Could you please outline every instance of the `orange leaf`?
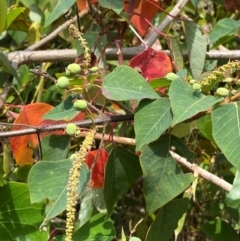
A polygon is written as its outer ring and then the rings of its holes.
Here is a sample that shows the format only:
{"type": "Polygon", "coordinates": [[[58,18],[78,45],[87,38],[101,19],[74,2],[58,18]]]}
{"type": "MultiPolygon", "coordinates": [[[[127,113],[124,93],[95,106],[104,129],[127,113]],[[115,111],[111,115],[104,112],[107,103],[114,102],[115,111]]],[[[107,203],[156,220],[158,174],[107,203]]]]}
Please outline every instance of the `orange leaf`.
{"type": "MultiPolygon", "coordinates": [[[[50,120],[43,120],[41,117],[54,108],[54,107],[48,104],[44,103],[33,103],[35,104],[30,104],[23,107],[22,111],[14,122],[14,124],[25,124],[38,127],[43,126],[55,124],[68,123],[63,120],[58,121],[50,120]]],[[[37,136],[35,133],[30,135],[18,136],[10,138],[10,142],[11,148],[17,164],[20,166],[27,164],[33,164],[35,161],[33,157],[34,151],[38,144],[37,136]]],[[[45,136],[52,134],[56,134],[60,135],[64,133],[63,129],[58,131],[48,132],[41,133],[40,137],[42,138],[45,136]]],[[[80,121],[85,118],[85,112],[80,112],[77,116],[72,119],[71,122],[80,121]]],[[[13,126],[12,130],[20,130],[25,128],[21,126],[13,126]]]]}
{"type": "Polygon", "coordinates": [[[148,81],[159,77],[163,77],[168,73],[172,72],[173,70],[171,60],[168,55],[161,51],[157,51],[149,47],[148,49],[131,59],[130,63],[128,64],[133,68],[140,69],[141,71],[142,76],[148,81]]]}
{"type": "Polygon", "coordinates": [[[97,155],[98,154],[98,157],[95,165],[92,171],[91,176],[89,183],[90,187],[97,189],[102,188],[104,183],[104,172],[106,163],[108,159],[108,154],[103,148],[99,150],[90,151],[87,155],[85,161],[85,162],[90,170],[91,166],[95,159],[97,155]],[[99,155],[98,153],[99,152],[99,155]]]}
{"type": "MultiPolygon", "coordinates": [[[[38,144],[37,140],[37,136],[34,134],[30,135],[12,137],[10,138],[10,142],[11,148],[17,164],[20,166],[22,166],[28,163],[29,164],[33,164],[34,162],[33,156],[34,150],[34,148],[36,148],[38,144]]],[[[25,124],[35,126],[39,126],[39,125],[42,121],[42,116],[48,112],[53,108],[53,106],[43,103],[33,103],[35,104],[30,104],[23,107],[22,111],[14,122],[14,124],[25,124]]],[[[12,130],[20,130],[25,128],[21,126],[13,126],[12,130]]]]}
{"type": "MultiPolygon", "coordinates": [[[[159,10],[152,4],[147,1],[141,0],[135,0],[134,10],[128,9],[131,8],[130,3],[126,2],[125,2],[124,6],[124,10],[127,12],[129,12],[134,15],[131,17],[131,21],[138,31],[141,36],[144,36],[149,26],[149,25],[144,19],[144,18],[151,22],[154,17],[159,10]],[[138,15],[134,14],[135,13],[140,14],[138,15]]],[[[158,3],[160,2],[157,0],[150,0],[151,2],[159,4],[158,3]]]]}
{"type": "MultiPolygon", "coordinates": [[[[83,11],[87,9],[88,9],[88,4],[87,0],[77,0],[77,6],[79,11],[83,11]]],[[[92,5],[93,4],[97,2],[99,1],[97,0],[91,0],[89,1],[92,5]]]]}

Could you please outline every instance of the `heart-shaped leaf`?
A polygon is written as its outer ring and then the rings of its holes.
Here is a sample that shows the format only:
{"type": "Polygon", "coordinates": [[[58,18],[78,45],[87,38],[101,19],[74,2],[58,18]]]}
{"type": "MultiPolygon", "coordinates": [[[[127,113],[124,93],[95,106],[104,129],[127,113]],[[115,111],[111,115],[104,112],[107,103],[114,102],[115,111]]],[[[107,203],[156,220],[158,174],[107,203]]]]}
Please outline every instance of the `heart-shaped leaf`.
{"type": "Polygon", "coordinates": [[[229,161],[240,171],[240,161],[239,163],[240,155],[239,151],[240,147],[240,125],[239,127],[240,119],[240,102],[235,102],[227,104],[223,105],[213,110],[212,115],[212,121],[213,135],[214,139],[218,146],[229,161]]]}
{"type": "Polygon", "coordinates": [[[206,96],[200,92],[194,91],[192,89],[189,85],[182,80],[177,79],[173,81],[170,87],[169,94],[171,105],[171,106],[173,113],[173,119],[172,126],[173,126],[192,117],[200,112],[208,110],[211,107],[217,103],[223,100],[223,98],[217,98],[213,96],[206,96]]]}
{"type": "Polygon", "coordinates": [[[153,213],[159,208],[163,206],[186,189],[194,179],[193,174],[183,174],[181,170],[173,158],[169,155],[169,151],[172,145],[184,153],[186,151],[181,149],[181,145],[179,145],[179,138],[172,136],[166,135],[161,137],[156,141],[144,146],[141,150],[140,162],[143,170],[144,186],[143,185],[147,209],[148,213],[153,213]]]}
{"type": "Polygon", "coordinates": [[[130,67],[121,65],[117,67],[109,74],[104,78],[102,89],[103,93],[104,94],[106,98],[114,100],[122,101],[123,100],[130,100],[134,99],[139,100],[146,98],[151,99],[158,99],[160,98],[158,94],[153,90],[147,82],[137,71],[130,67]]]}
{"type": "Polygon", "coordinates": [[[172,116],[169,99],[161,99],[152,101],[148,100],[142,100],[138,107],[134,118],[135,122],[136,144],[136,151],[140,150],[143,145],[151,142],[159,138],[162,133],[171,125],[172,120],[172,116]]]}
{"type": "MultiPolygon", "coordinates": [[[[29,174],[28,179],[28,183],[30,194],[31,202],[33,203],[41,201],[44,199],[48,199],[54,202],[47,206],[46,213],[46,219],[48,220],[56,216],[60,213],[65,210],[67,202],[67,186],[69,175],[69,171],[72,164],[72,160],[66,159],[59,161],[43,161],[39,162],[33,166],[29,174]]],[[[79,186],[78,193],[80,194],[87,184],[89,179],[89,173],[88,169],[86,165],[84,165],[80,172],[79,186]]]]}

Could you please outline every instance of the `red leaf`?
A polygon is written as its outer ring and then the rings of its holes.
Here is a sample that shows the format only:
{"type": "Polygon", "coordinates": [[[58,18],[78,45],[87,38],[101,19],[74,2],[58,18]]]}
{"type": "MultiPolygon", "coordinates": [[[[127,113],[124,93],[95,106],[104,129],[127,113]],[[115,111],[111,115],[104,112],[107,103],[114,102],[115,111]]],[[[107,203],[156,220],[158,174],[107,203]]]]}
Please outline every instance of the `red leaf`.
{"type": "Polygon", "coordinates": [[[131,60],[129,64],[132,68],[140,69],[141,71],[142,76],[148,81],[149,81],[156,78],[163,77],[168,73],[173,71],[173,69],[171,61],[168,55],[161,51],[157,51],[149,47],[148,49],[131,59],[131,60]]]}
{"type": "Polygon", "coordinates": [[[235,12],[236,10],[240,10],[240,0],[224,0],[225,8],[228,10],[226,11],[235,12]]]}
{"type": "MultiPolygon", "coordinates": [[[[136,0],[134,1],[135,3],[134,8],[132,11],[130,8],[130,14],[136,13],[140,15],[138,15],[134,14],[131,18],[131,21],[138,31],[141,36],[144,36],[146,33],[149,26],[149,25],[144,19],[145,17],[150,23],[155,16],[158,11],[158,9],[152,4],[146,1],[142,0],[136,0]],[[142,17],[138,16],[141,15],[142,17]]],[[[129,5],[132,3],[129,3],[126,1],[125,0],[124,9],[127,12],[129,12],[129,8],[133,7],[129,5]]],[[[156,4],[157,2],[157,5],[159,1],[157,0],[149,0],[156,4]]]]}
{"type": "Polygon", "coordinates": [[[89,183],[90,187],[97,189],[102,188],[104,183],[104,172],[106,163],[108,159],[108,153],[104,150],[106,149],[102,149],[98,150],[90,151],[87,155],[85,161],[85,162],[90,170],[91,166],[95,159],[99,151],[99,153],[98,158],[94,167],[92,171],[91,176],[89,183]]]}

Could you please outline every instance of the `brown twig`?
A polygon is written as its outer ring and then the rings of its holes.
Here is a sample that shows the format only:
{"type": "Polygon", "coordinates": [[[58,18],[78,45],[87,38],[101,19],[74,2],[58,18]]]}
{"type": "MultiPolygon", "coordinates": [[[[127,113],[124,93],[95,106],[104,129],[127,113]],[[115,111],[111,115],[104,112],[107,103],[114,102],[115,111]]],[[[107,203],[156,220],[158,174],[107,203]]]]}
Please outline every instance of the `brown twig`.
{"type": "MultiPolygon", "coordinates": [[[[74,23],[77,19],[77,16],[73,17],[75,18],[70,19],[63,24],[57,28],[44,38],[42,39],[38,42],[30,46],[23,51],[32,51],[37,49],[54,39],[60,32],[67,28],[70,24],[74,23]]],[[[84,10],[79,13],[79,17],[81,18],[82,17],[89,12],[87,11],[89,10],[84,10]]]]}
{"type": "MultiPolygon", "coordinates": [[[[185,5],[187,4],[188,0],[179,0],[177,4],[174,7],[169,13],[169,15],[167,15],[165,19],[161,22],[157,28],[158,31],[161,32],[168,26],[170,22],[174,19],[173,16],[177,16],[185,5]]],[[[152,30],[152,31],[149,36],[145,39],[145,41],[148,46],[152,46],[157,39],[158,39],[159,35],[156,31],[152,30]]]]}
{"type": "MultiPolygon", "coordinates": [[[[66,127],[68,123],[63,123],[65,124],[55,124],[47,126],[29,126],[29,128],[20,130],[10,131],[4,132],[0,132],[0,139],[5,138],[11,137],[18,136],[33,134],[40,134],[45,132],[49,132],[59,130],[64,130],[66,127]]],[[[134,115],[120,115],[116,116],[110,116],[98,117],[94,119],[88,119],[80,121],[74,122],[75,124],[81,128],[85,127],[89,127],[93,125],[93,123],[96,125],[105,125],[106,123],[115,122],[129,121],[133,121],[134,115]]],[[[8,126],[8,123],[0,123],[0,125],[4,126],[8,126]]]]}
{"type": "MultiPolygon", "coordinates": [[[[16,51],[11,53],[5,54],[10,62],[14,60],[20,64],[18,65],[25,64],[37,63],[48,62],[74,62],[77,56],[77,51],[73,49],[61,49],[57,50],[51,50],[29,51],[16,51]]],[[[210,60],[213,59],[219,59],[234,60],[240,58],[240,50],[234,50],[224,51],[216,50],[212,50],[206,53],[206,59],[210,60]]],[[[134,57],[139,54],[145,50],[141,45],[136,47],[122,48],[122,53],[124,60],[128,60],[134,57]]],[[[107,48],[106,51],[106,56],[108,60],[117,60],[118,56],[116,48],[107,48]]],[[[169,50],[163,50],[167,55],[171,55],[169,50]]],[[[188,54],[184,52],[182,57],[187,58],[188,54]]]]}
{"type": "MultiPolygon", "coordinates": [[[[103,138],[102,133],[96,133],[95,135],[95,139],[101,140],[102,139],[106,141],[108,141],[110,139],[116,143],[122,144],[129,145],[133,146],[136,145],[135,139],[131,138],[117,136],[113,136],[111,135],[105,134],[103,138]]],[[[86,131],[81,131],[80,137],[86,137],[86,136],[88,132],[86,131]]]]}
{"type": "Polygon", "coordinates": [[[226,191],[230,191],[232,187],[232,185],[224,180],[213,174],[203,169],[195,164],[193,164],[189,162],[184,158],[180,156],[174,152],[173,151],[169,151],[171,155],[174,159],[176,161],[180,164],[186,167],[190,170],[194,172],[196,172],[202,177],[208,181],[220,187],[226,191]]]}

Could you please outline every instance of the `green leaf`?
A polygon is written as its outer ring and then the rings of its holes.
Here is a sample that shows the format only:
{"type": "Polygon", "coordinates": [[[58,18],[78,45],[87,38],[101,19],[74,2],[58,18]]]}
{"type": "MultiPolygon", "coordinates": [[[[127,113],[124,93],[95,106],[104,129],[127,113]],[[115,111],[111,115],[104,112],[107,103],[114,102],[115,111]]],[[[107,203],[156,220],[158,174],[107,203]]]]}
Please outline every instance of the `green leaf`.
{"type": "Polygon", "coordinates": [[[186,83],[182,80],[174,80],[171,85],[169,91],[170,103],[171,101],[171,106],[173,113],[173,119],[172,126],[173,126],[192,117],[200,112],[208,110],[211,107],[215,104],[223,100],[223,98],[218,98],[218,99],[213,96],[206,96],[199,92],[195,91],[192,90],[191,86],[186,83]]]}
{"type": "Polygon", "coordinates": [[[188,52],[189,56],[191,71],[194,79],[199,80],[200,80],[204,65],[208,42],[207,41],[207,36],[202,34],[202,33],[199,27],[196,23],[189,21],[185,21],[186,33],[186,39],[188,52]]]}
{"type": "MultiPolygon", "coordinates": [[[[92,241],[90,240],[99,241],[110,241],[115,240],[116,232],[113,224],[110,218],[107,218],[105,214],[99,213],[98,214],[94,216],[83,226],[75,233],[73,235],[73,241],[92,241]]],[[[66,236],[62,235],[58,236],[53,239],[55,241],[65,241],[66,236]]]]}
{"type": "Polygon", "coordinates": [[[214,139],[218,146],[226,157],[239,171],[240,169],[240,161],[239,163],[240,155],[240,151],[239,153],[240,145],[240,125],[239,127],[240,120],[239,116],[240,116],[240,102],[234,102],[220,106],[212,111],[212,121],[213,135],[214,139]]]}
{"type": "Polygon", "coordinates": [[[90,188],[86,193],[83,198],[81,198],[79,214],[78,213],[78,218],[80,222],[80,227],[84,225],[85,223],[89,221],[91,217],[94,210],[94,201],[95,197],[94,193],[90,188]]]}
{"type": "Polygon", "coordinates": [[[27,184],[23,183],[9,182],[9,183],[0,188],[0,198],[1,202],[0,207],[0,225],[1,241],[17,240],[15,241],[25,240],[44,241],[48,240],[49,234],[48,232],[41,232],[39,229],[40,225],[44,218],[43,216],[45,204],[43,202],[34,204],[30,203],[29,193],[27,184]]]}
{"type": "Polygon", "coordinates": [[[170,81],[163,77],[155,79],[154,79],[149,82],[149,85],[154,89],[162,88],[163,87],[167,87],[171,85],[171,81],[170,81]]]}
{"type": "Polygon", "coordinates": [[[192,3],[195,8],[197,7],[197,4],[199,0],[191,0],[192,3]]]}
{"type": "Polygon", "coordinates": [[[137,237],[132,237],[128,240],[131,241],[141,241],[141,239],[137,237]]]}
{"type": "Polygon", "coordinates": [[[52,110],[43,116],[43,119],[57,120],[61,120],[68,121],[72,119],[78,114],[79,114],[79,111],[76,110],[73,105],[73,100],[75,100],[76,99],[74,95],[70,95],[67,99],[63,101],[57,106],[52,110]]]}
{"type": "Polygon", "coordinates": [[[182,69],[176,73],[179,77],[185,79],[183,78],[187,78],[187,70],[186,69],[182,69]]]}
{"type": "Polygon", "coordinates": [[[92,240],[97,241],[111,241],[115,239],[116,233],[114,226],[110,218],[107,218],[106,214],[99,213],[94,216],[85,224],[78,230],[73,234],[73,241],[80,241],[78,240],[84,241],[88,241],[92,240]]]}
{"type": "Polygon", "coordinates": [[[7,58],[4,54],[0,52],[0,66],[2,66],[6,72],[7,72],[12,75],[16,78],[19,83],[20,81],[19,77],[16,71],[11,64],[7,58]]]}
{"type": "Polygon", "coordinates": [[[236,173],[236,175],[234,179],[232,188],[228,194],[227,193],[226,200],[226,204],[230,207],[235,208],[239,208],[240,204],[240,174],[238,170],[236,173]]]}
{"type": "Polygon", "coordinates": [[[142,173],[141,168],[139,162],[139,158],[134,154],[121,147],[115,147],[111,152],[105,169],[104,192],[104,197],[109,216],[112,213],[115,203],[118,199],[137,179],[141,177],[142,173]]]}
{"type": "Polygon", "coordinates": [[[201,227],[201,229],[205,235],[211,239],[213,241],[224,241],[228,240],[235,241],[239,241],[239,236],[230,224],[220,219],[215,219],[217,220],[205,222],[201,227]]]}
{"type": "Polygon", "coordinates": [[[25,11],[25,8],[23,7],[19,7],[17,8],[11,9],[9,13],[7,15],[7,27],[9,27],[12,23],[18,16],[20,14],[25,11]]]}
{"type": "Polygon", "coordinates": [[[165,130],[170,127],[172,120],[172,115],[170,107],[170,103],[169,99],[160,99],[152,101],[148,100],[142,100],[138,107],[134,118],[135,122],[136,144],[136,151],[140,150],[142,146],[158,139],[165,130]]]}
{"type": "Polygon", "coordinates": [[[105,97],[112,100],[116,100],[120,101],[125,100],[130,100],[134,99],[139,100],[146,98],[151,99],[158,99],[160,98],[158,94],[153,90],[147,82],[137,71],[132,68],[127,66],[122,65],[117,67],[114,70],[104,78],[102,89],[103,93],[105,97]]]}
{"type": "Polygon", "coordinates": [[[197,125],[201,134],[206,138],[211,141],[215,146],[216,144],[212,134],[212,122],[211,115],[209,114],[207,115],[205,115],[197,120],[197,125]]]}
{"type": "Polygon", "coordinates": [[[178,40],[172,37],[169,37],[168,40],[168,45],[171,50],[173,60],[174,64],[174,66],[178,71],[183,69],[184,67],[183,55],[182,54],[179,42],[178,40]]]}
{"type": "Polygon", "coordinates": [[[190,135],[191,130],[190,129],[190,123],[186,123],[182,122],[184,123],[180,123],[173,127],[172,131],[171,129],[171,134],[177,136],[178,138],[182,138],[187,136],[190,135]]]}
{"type": "Polygon", "coordinates": [[[123,7],[123,2],[120,0],[99,0],[99,4],[103,7],[106,8],[111,9],[117,13],[118,14],[122,11],[123,7]]]}
{"type": "Polygon", "coordinates": [[[45,25],[44,23],[44,28],[51,24],[53,22],[68,10],[76,1],[74,0],[67,0],[69,1],[63,0],[59,0],[57,4],[54,8],[54,9],[46,18],[45,25]]]}
{"type": "Polygon", "coordinates": [[[174,200],[170,202],[163,207],[162,207],[153,223],[152,224],[148,232],[146,239],[146,241],[169,241],[174,231],[177,227],[178,221],[188,209],[189,199],[185,198],[181,199],[174,200]]]}
{"type": "MultiPolygon", "coordinates": [[[[46,219],[48,220],[56,216],[60,213],[65,210],[67,201],[67,184],[69,176],[69,172],[72,164],[72,160],[67,159],[59,161],[43,161],[39,162],[33,166],[29,174],[28,179],[29,188],[31,201],[33,203],[38,202],[44,199],[48,199],[55,202],[51,203],[47,208],[46,213],[46,219]]],[[[89,179],[89,173],[88,169],[85,164],[80,172],[79,186],[78,193],[80,194],[87,184],[89,179]]]]}
{"type": "Polygon", "coordinates": [[[143,187],[147,210],[148,213],[153,213],[159,208],[163,206],[182,192],[187,188],[194,179],[193,174],[183,174],[174,159],[170,156],[169,151],[171,146],[175,146],[180,149],[180,151],[184,152],[179,144],[179,139],[174,136],[165,135],[158,140],[148,145],[143,147],[141,151],[140,161],[142,168],[143,172],[144,182],[143,187]]]}
{"type": "Polygon", "coordinates": [[[7,26],[7,1],[5,0],[0,0],[0,35],[4,30],[5,32],[5,30],[7,26]]]}
{"type": "Polygon", "coordinates": [[[43,155],[42,159],[46,161],[56,161],[61,160],[67,158],[67,157],[69,150],[69,145],[70,139],[69,135],[51,135],[49,136],[45,136],[42,140],[41,142],[43,155]]]}
{"type": "MultiPolygon", "coordinates": [[[[217,46],[220,44],[222,44],[226,41],[222,41],[223,38],[227,36],[232,36],[234,37],[238,32],[240,24],[240,20],[237,21],[230,18],[226,18],[219,20],[212,30],[209,36],[210,43],[215,45],[217,46]]],[[[228,40],[230,39],[228,38],[227,38],[228,40]]]]}

